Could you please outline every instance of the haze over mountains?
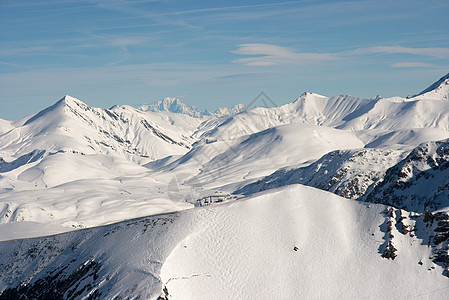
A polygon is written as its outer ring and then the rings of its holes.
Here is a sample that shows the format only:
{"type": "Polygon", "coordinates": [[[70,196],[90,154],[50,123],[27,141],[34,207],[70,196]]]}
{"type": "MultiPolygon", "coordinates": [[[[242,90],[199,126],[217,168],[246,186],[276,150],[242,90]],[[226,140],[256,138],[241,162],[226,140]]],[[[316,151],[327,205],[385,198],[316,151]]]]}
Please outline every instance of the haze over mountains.
{"type": "Polygon", "coordinates": [[[449,74],[415,96],[365,99],[347,95],[328,97],[308,92],[284,106],[245,108],[241,105],[210,112],[186,105],[174,98],[166,98],[156,104],[135,108],[123,105],[108,109],[94,108],[75,98],[67,96],[33,116],[14,121],[0,120],[0,236],[1,266],[10,270],[0,277],[0,298],[23,296],[46,297],[52,291],[65,298],[106,298],[215,299],[277,297],[286,298],[360,298],[360,287],[374,291],[368,298],[405,297],[444,298],[449,288],[449,180],[449,74]],[[50,237],[40,236],[105,225],[50,237]],[[205,207],[206,201],[221,201],[205,207]],[[42,281],[53,281],[54,285],[44,285],[42,281]],[[22,241],[7,240],[38,237],[22,241]],[[327,283],[325,290],[317,282],[327,283]]]}

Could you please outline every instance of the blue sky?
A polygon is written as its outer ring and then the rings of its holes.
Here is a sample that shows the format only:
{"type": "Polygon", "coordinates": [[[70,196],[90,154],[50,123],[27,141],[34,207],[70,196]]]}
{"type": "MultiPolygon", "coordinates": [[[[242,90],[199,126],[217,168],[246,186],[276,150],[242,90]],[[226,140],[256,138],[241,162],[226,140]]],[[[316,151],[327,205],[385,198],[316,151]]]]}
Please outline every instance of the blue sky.
{"type": "Polygon", "coordinates": [[[384,96],[404,96],[420,91],[449,72],[449,4],[448,0],[368,1],[178,1],[112,0],[108,1],[90,0],[0,0],[0,118],[14,119],[34,113],[52,104],[67,94],[80,99],[92,106],[109,107],[115,104],[129,104],[152,103],[164,97],[178,97],[185,103],[208,109],[240,103],[248,103],[263,90],[279,105],[292,101],[305,91],[314,92],[328,96],[343,94],[365,97],[384,96]]]}

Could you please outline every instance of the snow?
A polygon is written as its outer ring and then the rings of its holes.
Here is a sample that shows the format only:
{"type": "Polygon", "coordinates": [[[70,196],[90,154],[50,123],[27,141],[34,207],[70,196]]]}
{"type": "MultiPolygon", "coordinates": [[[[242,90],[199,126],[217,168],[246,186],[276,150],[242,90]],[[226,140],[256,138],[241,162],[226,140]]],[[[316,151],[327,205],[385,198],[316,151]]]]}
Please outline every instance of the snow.
{"type": "Polygon", "coordinates": [[[418,241],[405,237],[398,244],[398,258],[393,261],[381,258],[377,250],[383,242],[379,228],[383,221],[384,206],[370,206],[302,186],[293,186],[229,205],[195,211],[198,223],[189,235],[176,246],[162,266],[161,277],[172,299],[325,299],[364,299],[425,297],[434,299],[446,296],[449,280],[438,275],[442,270],[438,268],[431,272],[417,263],[421,260],[427,264],[428,249],[418,241]]]}
{"type": "MultiPolygon", "coordinates": [[[[170,214],[149,217],[48,237],[0,243],[1,265],[6,271],[0,275],[0,289],[16,289],[24,283],[28,289],[39,288],[39,281],[47,280],[47,286],[56,283],[50,293],[71,292],[78,291],[80,299],[94,293],[108,299],[118,297],[155,299],[166,290],[170,299],[263,299],[267,298],[296,299],[353,299],[404,298],[445,299],[449,283],[449,279],[441,275],[443,269],[429,259],[429,249],[423,239],[400,233],[393,227],[395,245],[398,249],[395,261],[383,258],[378,254],[385,241],[384,223],[389,220],[385,205],[367,204],[345,199],[323,191],[299,185],[295,185],[232,202],[170,214]],[[70,291],[65,291],[63,282],[71,278],[70,291]],[[76,277],[77,271],[88,267],[81,278],[76,277]]],[[[36,289],[40,293],[45,293],[46,289],[36,289]]]]}
{"type": "MultiPolygon", "coordinates": [[[[256,107],[225,118],[213,116],[205,118],[192,117],[188,106],[175,99],[166,99],[144,112],[128,106],[115,106],[108,110],[90,107],[76,98],[66,96],[52,106],[26,119],[14,122],[2,121],[0,140],[0,171],[0,223],[27,221],[49,223],[69,228],[103,225],[129,218],[190,208],[198,198],[215,192],[230,193],[284,168],[305,168],[332,151],[371,148],[381,151],[398,151],[401,156],[423,142],[449,138],[448,101],[409,99],[384,99],[380,97],[365,99],[344,95],[329,98],[318,94],[305,93],[293,102],[277,108],[256,107]]],[[[380,179],[390,164],[377,164],[375,173],[362,170],[362,160],[353,169],[332,191],[338,193],[338,187],[347,192],[345,185],[354,180],[358,171],[366,174],[367,184],[357,185],[362,192],[380,179]]],[[[332,179],[329,169],[328,174],[309,184],[323,188],[324,178],[332,179]]]]}
{"type": "Polygon", "coordinates": [[[447,75],[417,96],[365,99],[347,95],[329,97],[306,92],[296,100],[280,107],[244,109],[242,105],[210,112],[186,105],[174,98],[167,98],[155,105],[138,109],[123,105],[107,109],[95,108],[67,95],[52,106],[34,115],[15,121],[0,120],[0,238],[1,268],[9,268],[0,278],[0,290],[26,283],[42,292],[39,283],[57,274],[62,282],[85,271],[89,275],[72,285],[84,298],[97,292],[110,299],[117,296],[155,298],[168,292],[169,299],[302,298],[444,298],[448,289],[447,268],[447,215],[449,115],[447,75]],[[199,198],[223,194],[224,202],[203,207],[196,205],[199,198]],[[383,257],[388,246],[397,249],[395,260],[383,257]],[[38,239],[8,241],[34,237],[38,239]],[[423,215],[429,209],[434,215],[423,215]],[[365,200],[382,204],[366,204],[365,200]]]}

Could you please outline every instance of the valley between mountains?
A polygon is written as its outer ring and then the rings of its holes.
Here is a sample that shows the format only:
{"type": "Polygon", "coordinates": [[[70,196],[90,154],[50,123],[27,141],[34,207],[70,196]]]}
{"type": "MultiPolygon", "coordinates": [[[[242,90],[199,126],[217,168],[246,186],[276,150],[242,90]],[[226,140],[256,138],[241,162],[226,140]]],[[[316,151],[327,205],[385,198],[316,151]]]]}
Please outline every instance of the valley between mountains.
{"type": "Polygon", "coordinates": [[[210,112],[186,105],[177,99],[166,98],[153,105],[138,107],[116,105],[108,109],[96,108],[68,95],[51,106],[33,115],[14,121],[0,120],[0,270],[0,299],[336,299],[374,299],[391,297],[402,299],[449,299],[449,73],[415,96],[365,99],[347,95],[329,97],[307,92],[290,103],[275,107],[246,107],[239,105],[210,112]]]}

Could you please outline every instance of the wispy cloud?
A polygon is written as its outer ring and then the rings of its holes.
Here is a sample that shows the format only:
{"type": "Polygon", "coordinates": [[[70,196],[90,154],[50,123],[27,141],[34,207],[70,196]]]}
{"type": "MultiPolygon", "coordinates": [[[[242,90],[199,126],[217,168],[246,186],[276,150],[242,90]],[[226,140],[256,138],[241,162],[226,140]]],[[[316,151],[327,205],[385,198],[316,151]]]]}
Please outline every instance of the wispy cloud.
{"type": "MultiPolygon", "coordinates": [[[[421,56],[435,59],[442,59],[449,58],[449,48],[416,48],[397,46],[383,46],[359,48],[345,51],[330,53],[320,53],[298,52],[294,49],[271,44],[266,44],[259,43],[255,44],[243,44],[237,45],[238,49],[230,52],[240,55],[253,56],[255,57],[242,58],[232,61],[238,63],[249,66],[266,66],[300,64],[307,64],[343,59],[348,59],[361,58],[375,54],[407,54],[421,56]]],[[[416,62],[398,62],[390,65],[395,68],[418,67],[438,67],[438,65],[428,63],[416,62]]]]}
{"type": "Polygon", "coordinates": [[[444,66],[433,64],[418,62],[397,62],[399,63],[395,63],[391,64],[391,67],[396,68],[440,68],[445,69],[449,67],[449,66],[444,66]]]}
{"type": "Polygon", "coordinates": [[[104,9],[115,11],[125,14],[132,15],[137,17],[146,19],[151,20],[154,24],[163,25],[179,26],[184,27],[193,27],[192,25],[182,20],[174,18],[167,18],[164,14],[158,13],[146,8],[139,7],[138,5],[154,2],[160,2],[157,0],[144,0],[140,1],[118,0],[107,1],[97,0],[88,0],[93,3],[98,7],[104,9]]]}
{"type": "Polygon", "coordinates": [[[298,64],[305,64],[311,62],[325,61],[338,59],[337,55],[330,53],[306,53],[296,52],[292,49],[275,45],[267,44],[240,44],[242,45],[237,45],[238,49],[232,52],[236,54],[243,55],[257,56],[258,57],[243,58],[232,61],[235,63],[239,63],[250,66],[270,66],[275,65],[298,64]]]}
{"type": "Polygon", "coordinates": [[[270,73],[264,73],[258,72],[256,73],[245,73],[229,74],[217,76],[213,79],[215,79],[219,81],[232,81],[243,80],[254,79],[263,78],[268,76],[272,74],[270,73]]]}
{"type": "Polygon", "coordinates": [[[449,48],[417,48],[405,47],[394,45],[396,46],[382,46],[372,47],[360,48],[350,51],[351,53],[359,55],[374,54],[409,54],[425,56],[429,56],[437,58],[449,58],[449,48]]]}
{"type": "Polygon", "coordinates": [[[31,47],[11,48],[6,48],[0,49],[0,55],[33,55],[37,53],[38,52],[47,51],[51,48],[48,46],[33,46],[31,47]]]}
{"type": "Polygon", "coordinates": [[[139,45],[144,43],[148,40],[146,38],[138,37],[118,37],[116,38],[112,38],[110,41],[111,44],[115,46],[124,47],[136,45],[139,45]]]}
{"type": "Polygon", "coordinates": [[[198,13],[213,12],[231,10],[237,10],[253,8],[261,8],[265,7],[282,6],[307,2],[311,2],[310,1],[306,1],[302,0],[304,1],[289,1],[283,2],[269,3],[261,4],[245,5],[233,6],[215,7],[198,9],[190,10],[177,11],[166,14],[183,14],[198,13]]]}

